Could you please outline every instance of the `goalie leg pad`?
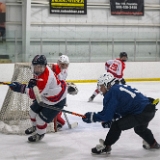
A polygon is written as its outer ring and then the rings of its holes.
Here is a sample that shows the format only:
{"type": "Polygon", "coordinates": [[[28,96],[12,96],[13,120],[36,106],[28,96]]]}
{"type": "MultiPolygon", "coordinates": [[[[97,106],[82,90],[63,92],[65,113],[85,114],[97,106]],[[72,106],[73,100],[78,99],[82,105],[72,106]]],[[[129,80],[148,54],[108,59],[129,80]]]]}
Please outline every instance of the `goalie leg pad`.
{"type": "Polygon", "coordinates": [[[65,123],[65,121],[62,117],[62,112],[59,112],[57,116],[57,122],[58,122],[63,126],[65,123]]]}

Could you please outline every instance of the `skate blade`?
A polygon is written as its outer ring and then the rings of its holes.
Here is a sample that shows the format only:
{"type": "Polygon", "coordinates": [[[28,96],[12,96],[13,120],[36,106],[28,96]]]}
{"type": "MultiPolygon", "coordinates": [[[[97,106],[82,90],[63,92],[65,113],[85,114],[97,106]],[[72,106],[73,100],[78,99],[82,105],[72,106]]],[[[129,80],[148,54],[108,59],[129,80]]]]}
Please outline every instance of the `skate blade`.
{"type": "Polygon", "coordinates": [[[95,153],[92,153],[91,151],[92,156],[96,156],[97,158],[97,156],[104,157],[111,155],[111,152],[104,152],[99,154],[95,153]]]}

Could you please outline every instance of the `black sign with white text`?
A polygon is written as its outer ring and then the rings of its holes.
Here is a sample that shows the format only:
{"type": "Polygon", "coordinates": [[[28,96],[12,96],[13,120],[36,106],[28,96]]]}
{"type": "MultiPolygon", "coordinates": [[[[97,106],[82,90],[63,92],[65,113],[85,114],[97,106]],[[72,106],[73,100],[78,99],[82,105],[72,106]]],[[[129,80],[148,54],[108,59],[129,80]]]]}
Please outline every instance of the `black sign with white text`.
{"type": "Polygon", "coordinates": [[[144,15],[144,0],[110,0],[111,14],[112,15],[127,15],[142,16],[144,15]]]}

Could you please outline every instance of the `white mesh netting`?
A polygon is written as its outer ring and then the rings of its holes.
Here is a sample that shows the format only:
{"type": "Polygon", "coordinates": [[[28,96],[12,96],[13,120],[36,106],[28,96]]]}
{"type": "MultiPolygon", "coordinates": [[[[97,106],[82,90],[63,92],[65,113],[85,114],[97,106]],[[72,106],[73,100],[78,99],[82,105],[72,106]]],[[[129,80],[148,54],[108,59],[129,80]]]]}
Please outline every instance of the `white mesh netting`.
{"type": "MultiPolygon", "coordinates": [[[[0,112],[0,131],[1,133],[10,134],[16,134],[23,135],[25,130],[31,126],[30,118],[28,113],[30,108],[31,103],[32,105],[32,100],[25,94],[14,92],[11,90],[9,88],[7,93],[0,112]]],[[[31,73],[30,66],[26,64],[15,64],[14,72],[11,82],[15,81],[23,83],[27,83],[29,80],[29,79],[33,77],[33,74],[31,73]]],[[[54,123],[50,123],[47,128],[47,132],[54,132],[54,123]]]]}

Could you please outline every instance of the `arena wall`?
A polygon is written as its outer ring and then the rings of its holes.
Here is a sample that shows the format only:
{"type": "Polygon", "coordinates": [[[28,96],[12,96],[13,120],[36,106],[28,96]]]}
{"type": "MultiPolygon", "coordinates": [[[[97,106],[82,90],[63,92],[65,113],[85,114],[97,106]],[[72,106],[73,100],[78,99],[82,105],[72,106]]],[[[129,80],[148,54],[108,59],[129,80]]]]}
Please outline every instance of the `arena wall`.
{"type": "MultiPolygon", "coordinates": [[[[126,80],[127,81],[160,81],[160,63],[158,62],[127,62],[126,64],[126,68],[124,72],[124,77],[126,80]]],[[[105,72],[105,68],[104,63],[71,63],[69,67],[68,81],[77,82],[96,82],[97,78],[103,73],[105,72]]],[[[10,82],[14,73],[14,64],[0,64],[0,70],[1,72],[0,77],[0,81],[5,81],[10,82]]]]}

